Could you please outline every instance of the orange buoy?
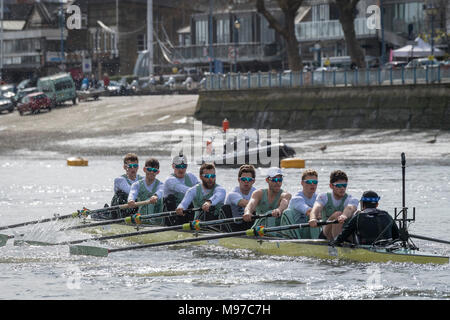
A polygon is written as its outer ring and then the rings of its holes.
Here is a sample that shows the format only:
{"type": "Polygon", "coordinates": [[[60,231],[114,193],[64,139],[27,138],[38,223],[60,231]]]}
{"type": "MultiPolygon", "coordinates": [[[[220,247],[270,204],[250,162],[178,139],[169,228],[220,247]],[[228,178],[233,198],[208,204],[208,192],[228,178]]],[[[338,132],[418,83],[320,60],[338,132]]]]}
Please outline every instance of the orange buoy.
{"type": "Polygon", "coordinates": [[[223,132],[226,132],[229,128],[229,121],[225,118],[222,123],[223,132]]]}
{"type": "Polygon", "coordinates": [[[67,159],[67,165],[70,166],[88,166],[88,160],[80,157],[72,157],[67,159]]]}

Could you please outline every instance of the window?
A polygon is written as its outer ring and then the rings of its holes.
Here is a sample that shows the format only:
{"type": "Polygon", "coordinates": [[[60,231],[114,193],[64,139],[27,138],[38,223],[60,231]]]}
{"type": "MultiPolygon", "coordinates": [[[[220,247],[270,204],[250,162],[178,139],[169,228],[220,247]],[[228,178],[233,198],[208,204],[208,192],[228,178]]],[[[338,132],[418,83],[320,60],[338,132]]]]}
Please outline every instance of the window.
{"type": "Polygon", "coordinates": [[[230,41],[230,34],[229,29],[230,31],[230,24],[229,26],[230,21],[228,18],[226,19],[219,19],[217,22],[217,43],[229,43],[230,41]]]}
{"type": "MultiPolygon", "coordinates": [[[[239,43],[253,42],[253,33],[252,16],[241,16],[239,17],[238,18],[240,23],[240,27],[238,31],[237,29],[238,36],[237,38],[239,43]]],[[[234,25],[233,23],[233,28],[236,32],[236,28],[235,30],[234,25]]]]}
{"type": "Polygon", "coordinates": [[[330,9],[328,4],[324,4],[322,5],[317,5],[312,7],[312,21],[320,21],[329,20],[330,18],[330,9]]]}
{"type": "Polygon", "coordinates": [[[261,20],[260,18],[261,24],[261,43],[274,43],[275,41],[275,30],[274,30],[271,28],[269,28],[269,24],[267,20],[261,15],[260,14],[261,20]]]}
{"type": "Polygon", "coordinates": [[[208,21],[206,20],[197,20],[196,22],[195,20],[196,30],[195,28],[196,36],[196,43],[199,44],[208,44],[208,21]]]}
{"type": "Polygon", "coordinates": [[[147,47],[146,34],[139,34],[137,37],[137,50],[139,51],[143,51],[147,49],[147,47]]]}

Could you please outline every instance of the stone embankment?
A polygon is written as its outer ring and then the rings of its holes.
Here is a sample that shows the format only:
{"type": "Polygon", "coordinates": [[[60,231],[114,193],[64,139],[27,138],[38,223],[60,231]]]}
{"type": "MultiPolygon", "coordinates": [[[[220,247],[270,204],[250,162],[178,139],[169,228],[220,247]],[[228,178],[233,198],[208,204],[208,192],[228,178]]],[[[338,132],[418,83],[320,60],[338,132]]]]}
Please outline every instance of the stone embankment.
{"type": "Polygon", "coordinates": [[[268,89],[201,91],[195,113],[196,118],[212,125],[221,125],[222,119],[227,118],[234,127],[275,128],[292,130],[317,129],[365,128],[378,129],[431,129],[450,130],[450,84],[412,85],[380,86],[339,87],[272,88],[268,89]]]}

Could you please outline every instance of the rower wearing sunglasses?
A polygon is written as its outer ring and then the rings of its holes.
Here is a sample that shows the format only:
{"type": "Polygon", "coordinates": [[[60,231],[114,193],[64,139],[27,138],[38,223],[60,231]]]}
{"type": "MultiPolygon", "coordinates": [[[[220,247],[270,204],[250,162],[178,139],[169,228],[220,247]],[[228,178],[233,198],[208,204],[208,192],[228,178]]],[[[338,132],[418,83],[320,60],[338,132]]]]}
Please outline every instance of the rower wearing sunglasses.
{"type": "MultiPolygon", "coordinates": [[[[125,155],[123,162],[123,169],[125,170],[125,174],[122,175],[114,180],[114,195],[111,201],[111,206],[115,206],[125,204],[128,202],[128,197],[132,184],[144,178],[141,175],[137,174],[139,166],[138,156],[133,153],[129,153],[125,155]]],[[[110,214],[109,218],[112,219],[122,218],[129,215],[135,213],[136,209],[125,209],[123,210],[115,211],[110,214]]]]}
{"type": "Polygon", "coordinates": [[[214,164],[210,163],[203,163],[200,168],[200,177],[201,183],[188,189],[183,199],[176,209],[177,216],[185,216],[184,210],[188,209],[191,204],[192,204],[194,208],[200,208],[203,210],[195,213],[194,219],[205,220],[212,220],[217,219],[221,208],[224,202],[226,194],[226,190],[216,183],[216,173],[214,164]]]}
{"type": "MultiPolygon", "coordinates": [[[[299,224],[308,222],[309,217],[317,197],[318,175],[317,171],[311,169],[307,169],[302,173],[301,182],[302,190],[293,196],[289,203],[288,209],[284,210],[281,220],[281,225],[299,224]]],[[[283,235],[288,238],[295,239],[304,239],[317,238],[320,233],[314,234],[319,229],[305,228],[283,231],[283,235]],[[312,230],[313,234],[310,234],[312,230]]]]}
{"type": "Polygon", "coordinates": [[[266,181],[269,187],[266,189],[261,189],[254,191],[251,198],[244,211],[243,219],[248,222],[251,221],[251,217],[254,212],[259,215],[271,213],[273,217],[262,218],[255,221],[254,225],[269,227],[278,226],[280,223],[280,218],[284,210],[287,209],[289,202],[291,198],[291,194],[282,190],[281,188],[283,180],[283,175],[281,169],[277,167],[272,167],[267,170],[266,181]]]}
{"type": "MultiPolygon", "coordinates": [[[[195,175],[187,172],[188,163],[187,159],[188,158],[181,153],[173,158],[172,163],[173,173],[168,177],[164,183],[164,211],[175,211],[177,207],[183,199],[188,189],[199,183],[199,181],[195,175]]],[[[166,217],[166,225],[178,225],[189,221],[187,216],[184,217],[179,216],[175,217],[166,217]]]]}
{"type": "MultiPolygon", "coordinates": [[[[239,185],[235,187],[232,191],[228,193],[225,200],[225,205],[221,208],[225,218],[240,217],[244,214],[244,210],[248,203],[254,191],[256,190],[253,186],[255,182],[255,168],[251,165],[241,165],[238,174],[238,181],[239,185]]],[[[244,222],[240,221],[229,225],[225,225],[226,231],[239,231],[246,230],[252,227],[253,223],[251,222],[244,222]]]]}
{"type": "MultiPolygon", "coordinates": [[[[145,173],[145,178],[132,184],[128,198],[128,205],[132,208],[136,207],[135,202],[150,200],[150,204],[138,207],[138,211],[141,215],[145,215],[162,212],[163,208],[163,204],[162,200],[163,194],[164,183],[155,178],[159,173],[159,161],[154,158],[149,158],[145,163],[143,170],[145,173]]],[[[163,224],[163,218],[150,220],[150,223],[155,224],[163,224]]]]}
{"type": "Polygon", "coordinates": [[[319,194],[314,205],[309,217],[309,224],[312,228],[317,227],[317,221],[338,220],[339,224],[325,225],[322,230],[322,234],[318,238],[325,238],[329,240],[333,239],[341,233],[344,222],[353,215],[357,209],[359,200],[346,193],[348,182],[348,178],[345,172],[337,170],[330,173],[330,183],[329,185],[333,192],[319,194]]]}

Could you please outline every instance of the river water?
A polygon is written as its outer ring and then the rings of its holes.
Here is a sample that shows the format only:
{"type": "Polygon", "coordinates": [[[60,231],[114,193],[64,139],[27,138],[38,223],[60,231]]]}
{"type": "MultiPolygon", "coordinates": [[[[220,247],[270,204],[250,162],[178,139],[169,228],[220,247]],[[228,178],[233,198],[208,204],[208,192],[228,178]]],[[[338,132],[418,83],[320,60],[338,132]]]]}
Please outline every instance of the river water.
{"type": "MultiPolygon", "coordinates": [[[[13,241],[9,241],[5,247],[0,248],[0,299],[155,299],[160,300],[183,299],[191,300],[232,299],[450,299],[450,265],[418,265],[407,263],[356,263],[302,258],[262,256],[246,250],[231,250],[213,246],[188,246],[181,248],[156,248],[113,253],[107,258],[71,256],[67,246],[40,247],[36,246],[13,246],[13,241]]],[[[450,141],[448,133],[440,133],[435,144],[425,142],[434,136],[435,132],[384,131],[338,131],[331,133],[301,131],[280,133],[285,142],[295,148],[298,156],[306,159],[308,168],[315,168],[319,173],[319,192],[328,191],[328,174],[335,169],[345,170],[349,177],[348,193],[358,197],[367,189],[374,189],[381,197],[381,208],[390,212],[402,206],[402,194],[400,153],[405,152],[407,157],[406,178],[406,206],[416,208],[416,222],[410,225],[412,233],[449,240],[450,210],[450,141]],[[321,145],[328,145],[325,151],[318,150],[321,145]]],[[[122,156],[89,156],[89,167],[69,167],[66,163],[67,155],[55,152],[41,153],[19,150],[0,157],[0,183],[1,226],[51,216],[55,214],[68,214],[84,206],[91,209],[100,208],[112,198],[113,179],[122,173],[122,156]]],[[[58,241],[86,237],[80,232],[54,233],[60,224],[50,223],[41,226],[25,227],[14,231],[25,231],[36,240],[58,241]]],[[[217,182],[230,190],[237,184],[237,169],[217,168],[217,182]]],[[[287,169],[282,188],[294,194],[298,191],[301,169],[287,169]]],[[[415,240],[421,250],[450,255],[449,245],[415,240]]],[[[167,178],[170,173],[170,155],[159,156],[161,167],[160,180],[167,178]]],[[[160,137],[159,148],[171,149],[169,132],[160,137]]],[[[256,187],[265,187],[264,170],[258,168],[256,187]]],[[[66,143],[103,144],[105,138],[66,143]]],[[[123,240],[95,245],[115,247],[127,245],[123,240]]],[[[134,146],[156,136],[130,138],[134,146]]],[[[189,170],[197,174],[199,165],[191,164],[189,170]]],[[[140,155],[141,165],[147,155],[140,155]]],[[[11,229],[1,232],[11,234],[11,229]]]]}

